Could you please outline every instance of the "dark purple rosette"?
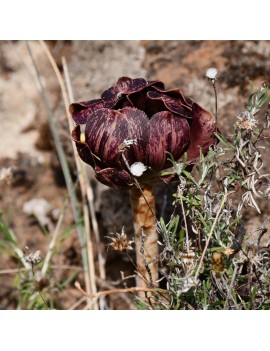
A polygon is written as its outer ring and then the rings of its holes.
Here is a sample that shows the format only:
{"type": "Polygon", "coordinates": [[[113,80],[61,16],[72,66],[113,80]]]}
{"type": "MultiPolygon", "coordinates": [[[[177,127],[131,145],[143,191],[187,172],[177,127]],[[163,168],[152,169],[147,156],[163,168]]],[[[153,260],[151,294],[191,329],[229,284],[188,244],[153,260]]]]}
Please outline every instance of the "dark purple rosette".
{"type": "Polygon", "coordinates": [[[148,81],[142,78],[133,79],[122,76],[114,86],[103,92],[100,99],[70,104],[70,111],[74,120],[77,125],[73,131],[72,136],[76,144],[78,152],[82,160],[92,166],[99,181],[111,187],[118,188],[130,188],[134,183],[134,176],[130,167],[135,164],[143,164],[145,170],[138,178],[139,184],[149,184],[160,180],[169,181],[171,176],[161,177],[160,172],[171,166],[167,159],[169,153],[178,161],[186,153],[189,164],[195,164],[198,160],[201,149],[204,156],[208,151],[210,146],[215,143],[215,137],[216,125],[214,117],[208,112],[190,99],[184,96],[180,89],[166,90],[163,83],[159,81],[148,81]]]}

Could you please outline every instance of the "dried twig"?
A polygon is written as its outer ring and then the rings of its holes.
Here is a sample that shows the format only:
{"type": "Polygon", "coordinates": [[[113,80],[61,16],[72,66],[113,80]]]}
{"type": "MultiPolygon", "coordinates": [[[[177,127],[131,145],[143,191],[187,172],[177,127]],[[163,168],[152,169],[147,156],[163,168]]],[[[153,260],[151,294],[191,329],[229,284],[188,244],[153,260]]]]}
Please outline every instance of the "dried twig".
{"type": "Polygon", "coordinates": [[[136,287],[120,289],[108,290],[102,291],[98,293],[93,295],[89,295],[87,292],[82,289],[79,282],[75,282],[75,286],[83,295],[88,297],[92,299],[97,299],[103,296],[107,296],[113,294],[125,293],[142,292],[157,292],[168,293],[168,291],[163,289],[148,288],[136,287]]]}

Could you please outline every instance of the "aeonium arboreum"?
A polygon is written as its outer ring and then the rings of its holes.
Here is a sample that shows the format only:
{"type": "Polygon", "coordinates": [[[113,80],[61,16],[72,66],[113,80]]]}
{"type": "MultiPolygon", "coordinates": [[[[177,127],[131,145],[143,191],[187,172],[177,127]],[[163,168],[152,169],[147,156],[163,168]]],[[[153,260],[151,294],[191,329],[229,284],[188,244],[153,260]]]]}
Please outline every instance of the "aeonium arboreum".
{"type": "Polygon", "coordinates": [[[154,285],[158,279],[157,261],[158,253],[155,212],[155,203],[153,193],[153,183],[160,181],[171,181],[172,175],[161,176],[161,172],[170,166],[167,157],[167,153],[171,154],[175,160],[179,160],[186,152],[188,162],[193,165],[199,157],[200,153],[206,154],[210,147],[215,141],[214,133],[216,129],[215,119],[210,113],[188,98],[183,95],[180,89],[166,90],[164,84],[159,81],[148,81],[142,78],[133,79],[126,77],[121,77],[115,85],[104,92],[99,99],[71,104],[70,111],[74,120],[77,125],[72,133],[79,154],[82,160],[92,166],[99,181],[111,187],[119,189],[124,188],[129,189],[134,221],[138,276],[138,286],[146,286],[146,280],[154,285]]]}

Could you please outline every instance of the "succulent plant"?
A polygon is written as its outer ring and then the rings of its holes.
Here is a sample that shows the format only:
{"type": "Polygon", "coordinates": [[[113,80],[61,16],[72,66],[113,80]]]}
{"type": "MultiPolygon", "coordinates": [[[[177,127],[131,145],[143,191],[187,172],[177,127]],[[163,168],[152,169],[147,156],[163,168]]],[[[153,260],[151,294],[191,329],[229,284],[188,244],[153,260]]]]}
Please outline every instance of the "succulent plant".
{"type": "Polygon", "coordinates": [[[135,240],[137,256],[137,266],[139,277],[139,285],[145,285],[142,281],[147,281],[155,285],[158,278],[157,263],[158,251],[155,224],[155,205],[153,193],[153,183],[160,181],[169,182],[173,177],[169,174],[162,176],[161,172],[171,165],[167,158],[169,152],[175,160],[180,160],[186,152],[188,164],[194,165],[202,152],[204,156],[215,141],[214,133],[216,129],[215,119],[210,113],[188,98],[184,96],[180,89],[166,90],[164,84],[159,81],[148,81],[142,78],[133,79],[126,77],[121,77],[114,86],[103,92],[100,99],[70,104],[70,111],[74,120],[77,125],[72,133],[79,154],[82,160],[92,166],[99,181],[111,187],[118,189],[125,188],[130,190],[130,195],[135,228],[135,240]],[[144,253],[142,256],[141,243],[143,233],[144,253]],[[147,269],[145,262],[149,262],[149,269],[147,269]]]}

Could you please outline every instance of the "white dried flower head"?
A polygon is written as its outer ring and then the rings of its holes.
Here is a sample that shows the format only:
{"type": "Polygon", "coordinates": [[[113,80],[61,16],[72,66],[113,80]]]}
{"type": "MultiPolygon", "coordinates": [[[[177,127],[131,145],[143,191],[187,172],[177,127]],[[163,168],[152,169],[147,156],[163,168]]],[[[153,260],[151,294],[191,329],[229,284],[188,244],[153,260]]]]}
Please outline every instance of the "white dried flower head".
{"type": "Polygon", "coordinates": [[[147,167],[148,166],[146,166],[141,162],[137,162],[133,163],[130,167],[130,170],[132,174],[133,175],[139,177],[146,171],[147,167]]]}
{"type": "MultiPolygon", "coordinates": [[[[27,253],[24,257],[26,262],[30,263],[32,265],[38,264],[41,260],[40,252],[42,251],[38,250],[34,252],[31,252],[27,253]]],[[[26,246],[27,251],[29,251],[28,247],[26,246]]]]}
{"type": "Polygon", "coordinates": [[[236,125],[239,129],[246,130],[253,130],[257,125],[257,121],[252,114],[248,111],[242,111],[237,117],[238,121],[237,119],[236,125]]]}
{"type": "Polygon", "coordinates": [[[2,168],[0,171],[0,182],[7,183],[5,184],[10,184],[10,183],[12,179],[12,171],[10,167],[6,168],[2,168]]]}
{"type": "Polygon", "coordinates": [[[213,80],[217,79],[218,70],[215,68],[209,68],[210,69],[207,69],[205,76],[210,79],[213,80]]]}
{"type": "Polygon", "coordinates": [[[122,252],[124,250],[133,250],[132,246],[131,246],[134,241],[130,240],[127,239],[127,236],[124,231],[124,229],[123,227],[121,233],[117,233],[116,232],[115,237],[109,237],[112,242],[109,244],[108,245],[113,247],[114,250],[122,252]]]}

